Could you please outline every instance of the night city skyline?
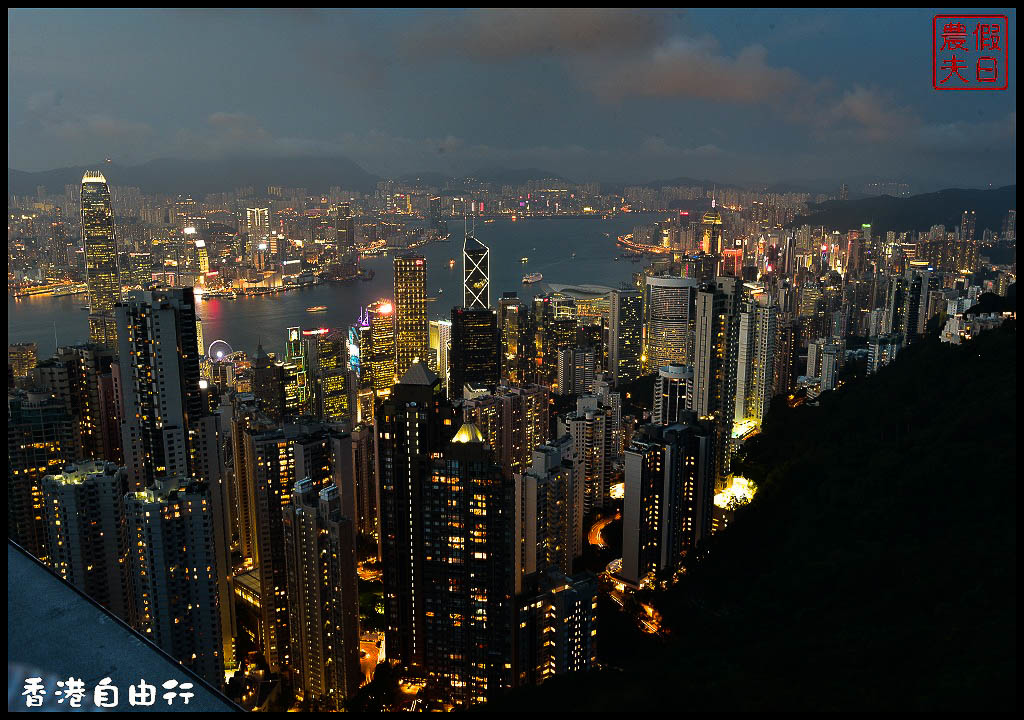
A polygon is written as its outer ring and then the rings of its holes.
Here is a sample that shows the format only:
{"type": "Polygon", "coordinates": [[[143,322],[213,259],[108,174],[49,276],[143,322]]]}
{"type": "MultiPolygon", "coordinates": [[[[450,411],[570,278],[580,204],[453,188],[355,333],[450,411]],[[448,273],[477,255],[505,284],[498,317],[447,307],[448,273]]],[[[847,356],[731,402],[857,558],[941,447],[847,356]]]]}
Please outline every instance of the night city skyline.
{"type": "Polygon", "coordinates": [[[1016,10],[614,9],[128,9],[8,9],[8,706],[10,711],[391,712],[1009,711],[1016,705],[1016,10]]]}

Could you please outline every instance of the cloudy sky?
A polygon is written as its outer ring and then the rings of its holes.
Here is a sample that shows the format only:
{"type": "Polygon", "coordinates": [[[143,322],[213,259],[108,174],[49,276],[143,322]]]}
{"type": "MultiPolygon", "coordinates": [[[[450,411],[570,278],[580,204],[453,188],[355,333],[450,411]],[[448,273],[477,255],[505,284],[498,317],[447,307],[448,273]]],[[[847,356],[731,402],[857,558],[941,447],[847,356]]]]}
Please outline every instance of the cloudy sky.
{"type": "Polygon", "coordinates": [[[13,169],[36,170],[96,162],[105,156],[127,165],[161,157],[206,157],[239,153],[345,155],[378,175],[431,170],[460,175],[484,168],[542,168],[577,180],[638,181],[685,176],[729,182],[799,181],[864,177],[902,179],[930,185],[982,186],[1015,183],[1015,13],[1010,11],[1011,78],[1008,91],[942,92],[932,90],[932,11],[615,11],[19,11],[9,11],[8,163],[13,169]]]}

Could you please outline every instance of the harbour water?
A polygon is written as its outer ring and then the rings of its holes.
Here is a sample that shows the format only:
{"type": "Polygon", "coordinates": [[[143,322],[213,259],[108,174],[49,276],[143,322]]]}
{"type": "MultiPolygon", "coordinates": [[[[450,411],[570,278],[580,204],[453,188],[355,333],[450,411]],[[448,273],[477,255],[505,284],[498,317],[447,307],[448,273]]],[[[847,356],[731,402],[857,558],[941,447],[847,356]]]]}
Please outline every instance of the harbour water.
{"type": "MultiPolygon", "coordinates": [[[[615,245],[615,237],[632,231],[634,225],[655,221],[660,215],[631,213],[608,219],[556,218],[498,219],[490,223],[477,223],[476,236],[491,249],[491,302],[495,307],[503,292],[515,291],[525,299],[545,291],[548,284],[594,284],[618,287],[644,266],[625,259],[615,260],[623,251],[615,245]],[[526,273],[543,273],[543,282],[523,286],[521,279],[526,273]]],[[[206,346],[219,338],[235,349],[253,353],[260,340],[267,351],[282,351],[287,326],[345,328],[356,320],[361,308],[374,300],[392,297],[393,285],[392,257],[363,260],[364,267],[375,270],[375,279],[347,284],[324,284],[268,296],[234,299],[212,298],[198,303],[206,346]],[[327,306],[325,312],[306,312],[312,306],[327,306]]],[[[50,356],[58,345],[70,345],[87,341],[86,296],[28,298],[16,301],[8,294],[8,342],[37,342],[40,359],[50,356]]],[[[417,250],[427,259],[428,314],[431,319],[448,318],[452,306],[462,304],[461,281],[462,223],[451,223],[452,234],[449,242],[433,243],[417,250]]]]}

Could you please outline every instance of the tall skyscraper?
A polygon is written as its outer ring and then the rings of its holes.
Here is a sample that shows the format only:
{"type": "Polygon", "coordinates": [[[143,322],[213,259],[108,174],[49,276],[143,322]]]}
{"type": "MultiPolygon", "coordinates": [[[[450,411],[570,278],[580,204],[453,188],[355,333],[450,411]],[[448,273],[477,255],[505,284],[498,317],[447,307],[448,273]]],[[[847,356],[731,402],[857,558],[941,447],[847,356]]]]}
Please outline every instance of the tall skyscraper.
{"type": "Polygon", "coordinates": [[[516,594],[529,590],[533,577],[549,568],[557,568],[570,576],[583,551],[584,484],[583,467],[572,436],[564,435],[554,441],[536,447],[532,453],[532,464],[521,474],[516,474],[516,594]]]}
{"type": "Polygon", "coordinates": [[[695,341],[693,361],[693,400],[691,408],[699,418],[712,421],[715,433],[715,478],[721,478],[728,471],[729,451],[729,440],[735,412],[736,364],[738,337],[738,321],[737,304],[740,280],[735,277],[720,277],[712,284],[702,285],[697,292],[695,318],[695,341]]]}
{"type": "Polygon", "coordinates": [[[536,594],[531,592],[518,598],[516,658],[516,682],[518,686],[540,684],[552,676],[573,672],[584,672],[596,664],[597,632],[597,605],[598,583],[594,574],[586,573],[570,577],[556,567],[552,567],[539,574],[536,594]]]}
{"type": "Polygon", "coordinates": [[[286,560],[292,657],[290,666],[297,695],[303,700],[314,701],[338,712],[355,693],[361,682],[359,636],[359,599],[357,586],[355,532],[352,519],[343,514],[339,489],[332,484],[318,490],[313,480],[306,478],[295,483],[290,503],[283,507],[283,530],[286,560]]]}
{"type": "Polygon", "coordinates": [[[148,292],[135,292],[116,307],[119,351],[119,372],[118,385],[121,401],[121,435],[130,488],[143,489],[160,477],[191,477],[193,468],[190,432],[192,423],[205,413],[199,388],[200,374],[196,327],[195,298],[190,288],[148,292]]]}
{"type": "Polygon", "coordinates": [[[575,443],[575,448],[583,468],[584,498],[584,511],[588,513],[604,506],[610,499],[610,490],[612,462],[617,453],[615,434],[613,430],[613,409],[603,405],[596,395],[584,395],[577,399],[577,409],[559,418],[559,433],[571,435],[575,443]]]}
{"type": "Polygon", "coordinates": [[[677,423],[685,412],[692,409],[694,396],[694,376],[692,367],[684,365],[670,365],[660,368],[655,380],[652,416],[652,422],[661,425],[669,425],[677,423]]]}
{"type": "Polygon", "coordinates": [[[441,380],[443,387],[447,388],[450,372],[451,338],[452,326],[450,320],[432,320],[429,324],[429,340],[434,362],[432,369],[436,372],[441,380]]]}
{"type": "Polygon", "coordinates": [[[412,600],[423,616],[423,669],[430,683],[458,705],[480,703],[497,697],[514,684],[512,665],[515,608],[514,597],[514,485],[511,477],[494,462],[493,452],[475,426],[466,423],[457,432],[439,460],[433,461],[429,474],[422,478],[421,504],[412,511],[421,515],[423,536],[422,583],[412,600]]]}
{"type": "Polygon", "coordinates": [[[224,660],[220,604],[231,601],[218,593],[219,577],[226,571],[217,564],[211,503],[206,483],[179,478],[159,478],[145,489],[127,493],[123,498],[128,552],[127,567],[133,605],[132,625],[143,635],[181,663],[217,687],[223,686],[224,660]]]}
{"type": "Polygon", "coordinates": [[[45,562],[48,558],[47,530],[44,512],[42,482],[45,475],[57,474],[74,461],[75,445],[74,421],[63,401],[45,392],[28,392],[16,390],[8,394],[8,535],[34,556],[45,562]]]}
{"type": "Polygon", "coordinates": [[[623,576],[633,584],[639,584],[656,571],[677,569],[686,553],[694,549],[701,540],[710,535],[714,492],[714,466],[711,430],[697,420],[693,413],[687,413],[682,423],[668,426],[647,425],[638,432],[626,453],[625,466],[625,490],[623,512],[623,576]]]}
{"type": "Polygon", "coordinates": [[[444,396],[437,376],[422,362],[413,365],[381,406],[375,417],[380,498],[381,538],[387,655],[407,668],[424,668],[426,650],[423,563],[427,553],[424,547],[424,485],[433,470],[431,461],[442,453],[459,427],[457,411],[444,396]]]}
{"type": "Polygon", "coordinates": [[[608,369],[616,385],[633,381],[639,377],[642,371],[641,358],[643,351],[643,296],[639,290],[614,290],[609,295],[608,356],[608,369]]]}
{"type": "Polygon", "coordinates": [[[397,377],[403,376],[410,366],[418,360],[427,361],[430,356],[429,348],[428,325],[426,310],[426,259],[418,255],[396,256],[394,260],[395,354],[395,373],[397,377]]]}
{"type": "Polygon", "coordinates": [[[12,370],[14,378],[19,379],[28,378],[37,363],[37,347],[36,343],[27,342],[8,344],[8,365],[12,370]]]}
{"type": "Polygon", "coordinates": [[[50,566],[53,572],[127,622],[131,622],[131,613],[126,562],[126,545],[123,497],[127,490],[127,473],[115,464],[98,461],[86,461],[77,465],[69,465],[59,474],[45,476],[42,481],[43,499],[50,552],[50,566]]]}
{"type": "Polygon", "coordinates": [[[489,248],[472,235],[466,234],[463,251],[463,306],[468,309],[490,308],[489,261],[489,248]]]}
{"type": "Polygon", "coordinates": [[[693,346],[695,302],[698,283],[697,279],[666,276],[648,276],[645,282],[643,356],[644,366],[647,372],[656,372],[658,368],[671,364],[689,364],[693,346]]]}
{"type": "Polygon", "coordinates": [[[378,397],[387,396],[396,379],[395,368],[395,307],[390,301],[382,300],[367,307],[367,314],[369,322],[368,343],[366,348],[360,346],[361,354],[361,362],[365,364],[372,389],[378,397]]]}
{"type": "Polygon", "coordinates": [[[463,405],[464,421],[477,427],[493,449],[497,461],[507,472],[516,473],[522,472],[532,464],[534,449],[547,441],[549,434],[549,407],[550,393],[546,387],[538,385],[528,385],[520,387],[499,386],[494,392],[464,401],[463,405]]]}
{"type": "Polygon", "coordinates": [[[774,394],[774,357],[777,334],[776,328],[777,310],[773,299],[763,286],[750,283],[744,284],[738,323],[737,368],[734,416],[736,422],[749,421],[759,426],[767,410],[774,394]]]}
{"type": "Polygon", "coordinates": [[[497,384],[500,374],[499,341],[496,311],[487,308],[471,309],[457,307],[452,309],[451,319],[452,327],[450,378],[448,392],[449,397],[454,400],[463,398],[465,383],[475,383],[485,385],[497,384]]]}
{"type": "Polygon", "coordinates": [[[266,430],[246,430],[244,434],[246,481],[253,540],[252,561],[261,596],[259,628],[262,634],[258,639],[261,650],[271,669],[276,671],[291,664],[287,571],[282,509],[291,502],[293,485],[301,479],[309,478],[317,491],[340,478],[339,473],[350,468],[351,457],[334,458],[331,431],[321,424],[305,425],[288,425],[283,428],[266,430]]]}
{"type": "Polygon", "coordinates": [[[117,341],[114,308],[121,298],[121,285],[110,190],[102,173],[88,170],[82,178],[81,197],[82,234],[85,248],[86,276],[89,295],[89,316],[90,342],[109,348],[117,348],[117,341]]]}

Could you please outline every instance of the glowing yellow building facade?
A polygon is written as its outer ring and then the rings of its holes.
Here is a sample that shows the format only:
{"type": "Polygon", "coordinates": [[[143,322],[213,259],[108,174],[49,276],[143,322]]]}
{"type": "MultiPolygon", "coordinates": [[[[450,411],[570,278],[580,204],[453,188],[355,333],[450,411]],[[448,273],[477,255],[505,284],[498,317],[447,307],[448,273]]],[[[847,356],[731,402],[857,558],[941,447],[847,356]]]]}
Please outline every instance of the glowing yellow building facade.
{"type": "Polygon", "coordinates": [[[110,190],[104,176],[100,172],[88,171],[82,178],[81,199],[82,233],[85,249],[86,269],[90,311],[89,316],[90,342],[108,348],[117,348],[116,327],[113,313],[114,305],[121,300],[121,288],[110,190]]]}

